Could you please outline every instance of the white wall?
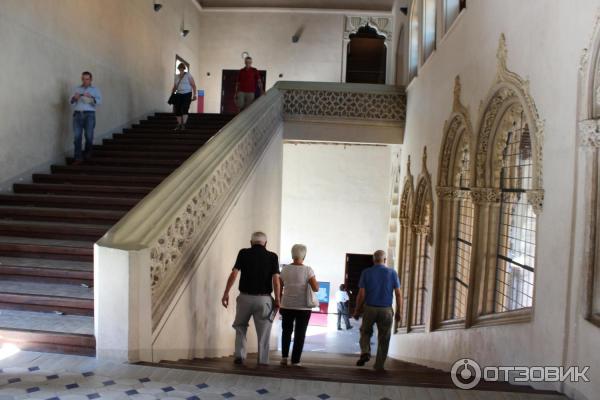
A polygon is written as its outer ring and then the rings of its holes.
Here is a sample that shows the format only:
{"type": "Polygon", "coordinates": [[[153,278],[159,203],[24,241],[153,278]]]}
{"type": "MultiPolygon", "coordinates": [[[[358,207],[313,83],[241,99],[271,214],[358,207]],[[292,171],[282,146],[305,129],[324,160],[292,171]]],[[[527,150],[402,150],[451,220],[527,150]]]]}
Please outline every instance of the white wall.
{"type": "MultiPolygon", "coordinates": [[[[152,357],[154,361],[167,360],[175,360],[183,358],[228,356],[233,353],[235,334],[232,325],[235,314],[235,299],[238,293],[237,282],[230,293],[230,305],[227,310],[222,307],[221,299],[226,282],[240,248],[249,247],[251,233],[258,230],[264,231],[268,236],[267,248],[277,253],[280,249],[282,157],[282,131],[275,135],[237,201],[217,232],[205,257],[199,262],[192,277],[162,326],[155,334],[152,347],[152,357]]],[[[248,339],[248,351],[257,351],[253,323],[250,324],[248,339]]]]}
{"type": "Polygon", "coordinates": [[[419,71],[419,75],[408,87],[408,107],[402,165],[406,165],[406,156],[412,155],[413,175],[418,176],[423,145],[429,149],[428,166],[436,183],[439,153],[444,123],[452,111],[454,76],[460,75],[462,83],[462,101],[471,111],[471,121],[477,131],[481,103],[486,97],[496,75],[496,51],[500,34],[505,32],[508,50],[508,68],[530,81],[530,89],[540,115],[545,122],[544,157],[543,167],[545,196],[544,209],[538,220],[537,232],[536,289],[534,321],[523,324],[436,332],[429,334],[412,333],[394,336],[391,351],[394,356],[447,368],[458,358],[471,357],[486,365],[559,365],[568,364],[591,365],[590,376],[593,383],[577,386],[577,398],[596,399],[600,374],[600,330],[583,321],[580,314],[565,321],[569,301],[580,301],[579,294],[584,288],[576,286],[571,294],[568,287],[573,201],[572,197],[574,181],[577,78],[580,55],[590,40],[598,2],[591,0],[564,2],[506,0],[502,1],[470,1],[466,10],[446,37],[438,43],[437,50],[419,71]],[[567,325],[584,325],[576,336],[566,337],[567,325]],[[566,358],[566,340],[570,346],[577,340],[576,353],[566,358]]]}
{"type": "MultiPolygon", "coordinates": [[[[284,147],[281,258],[281,262],[291,263],[291,247],[296,243],[306,244],[308,250],[305,263],[313,268],[318,280],[330,282],[332,296],[344,279],[346,253],[371,254],[378,249],[386,249],[390,206],[390,190],[391,150],[389,146],[355,145],[336,143],[286,143],[284,147]]],[[[330,300],[329,312],[336,312],[335,300],[330,300]]]]}
{"type": "Polygon", "coordinates": [[[255,68],[267,70],[267,89],[279,80],[340,82],[342,65],[343,15],[335,14],[260,12],[204,12],[199,16],[200,34],[204,39],[198,48],[198,53],[201,60],[201,70],[195,76],[199,88],[205,89],[205,103],[207,112],[219,112],[221,99],[221,82],[223,69],[239,69],[243,67],[242,53],[247,52],[252,56],[255,68]],[[292,37],[301,27],[305,27],[298,43],[292,43],[292,37]],[[278,77],[283,73],[283,78],[278,77]]]}
{"type": "Polygon", "coordinates": [[[96,131],[97,137],[114,132],[119,128],[156,110],[169,110],[166,101],[174,73],[175,54],[179,54],[194,66],[199,64],[197,49],[201,38],[197,10],[190,0],[165,0],[159,13],[154,12],[150,0],[113,0],[91,1],[69,0],[1,0],[0,5],[0,72],[0,190],[10,190],[9,182],[46,168],[50,162],[64,162],[65,151],[72,148],[71,109],[68,98],[73,88],[80,83],[80,73],[86,69],[94,74],[94,83],[102,91],[104,103],[98,110],[96,131]],[[178,35],[183,12],[187,14],[186,25],[191,32],[185,40],[178,35]]]}

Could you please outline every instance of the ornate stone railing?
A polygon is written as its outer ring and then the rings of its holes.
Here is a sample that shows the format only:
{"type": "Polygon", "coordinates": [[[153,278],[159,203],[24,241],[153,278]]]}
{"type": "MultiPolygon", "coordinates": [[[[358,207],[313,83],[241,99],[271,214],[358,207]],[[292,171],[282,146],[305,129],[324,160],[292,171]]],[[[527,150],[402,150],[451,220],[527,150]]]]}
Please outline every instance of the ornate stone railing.
{"type": "Polygon", "coordinates": [[[95,304],[97,351],[98,356],[126,360],[152,360],[153,342],[171,314],[172,307],[190,279],[198,262],[208,250],[217,231],[273,138],[282,132],[284,119],[311,117],[334,121],[343,119],[376,121],[404,126],[406,96],[402,89],[379,85],[356,85],[288,82],[280,82],[245,111],[235,118],[159,185],[107,233],[95,246],[95,304]]]}
{"type": "Polygon", "coordinates": [[[284,94],[284,116],[286,120],[352,120],[386,122],[404,127],[406,119],[406,93],[402,87],[365,84],[357,84],[290,82],[280,82],[275,86],[284,94]]]}

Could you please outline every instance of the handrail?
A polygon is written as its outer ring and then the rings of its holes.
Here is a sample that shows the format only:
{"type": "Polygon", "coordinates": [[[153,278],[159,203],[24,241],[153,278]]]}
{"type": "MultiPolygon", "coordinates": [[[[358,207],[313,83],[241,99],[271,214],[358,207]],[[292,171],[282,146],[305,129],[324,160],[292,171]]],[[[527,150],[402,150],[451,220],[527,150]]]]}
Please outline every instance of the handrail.
{"type": "Polygon", "coordinates": [[[281,93],[276,89],[272,89],[254,103],[243,113],[234,118],[204,145],[190,157],[132,209],[98,241],[98,245],[105,247],[127,250],[137,250],[149,247],[162,233],[176,217],[198,190],[198,184],[210,178],[215,168],[240,140],[240,133],[250,130],[264,114],[269,109],[281,100],[281,93]]]}

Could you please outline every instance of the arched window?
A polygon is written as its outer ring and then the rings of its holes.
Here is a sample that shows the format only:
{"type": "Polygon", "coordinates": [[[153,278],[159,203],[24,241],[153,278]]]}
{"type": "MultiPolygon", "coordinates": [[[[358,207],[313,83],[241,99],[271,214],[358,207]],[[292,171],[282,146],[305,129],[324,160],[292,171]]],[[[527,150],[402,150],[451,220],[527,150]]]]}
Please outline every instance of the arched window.
{"type": "Polygon", "coordinates": [[[444,18],[445,32],[447,32],[452,25],[454,21],[458,16],[462,10],[466,8],[466,0],[444,0],[444,18]]]}
{"type": "Polygon", "coordinates": [[[401,318],[399,326],[403,328],[408,328],[408,309],[410,289],[411,264],[412,256],[412,236],[411,227],[413,203],[413,179],[410,170],[410,155],[407,164],[407,173],[401,195],[400,210],[399,216],[400,218],[400,232],[398,262],[398,273],[401,280],[401,288],[402,296],[400,304],[400,314],[401,318]]]}
{"type": "Polygon", "coordinates": [[[436,17],[436,6],[437,0],[424,0],[423,7],[423,41],[424,61],[432,54],[436,47],[436,32],[437,28],[436,17]]]}
{"type": "Polygon", "coordinates": [[[432,258],[431,247],[433,240],[432,228],[433,212],[433,199],[432,194],[431,179],[426,167],[426,148],[423,157],[423,169],[418,181],[415,192],[415,203],[412,222],[414,251],[413,262],[414,268],[411,279],[410,300],[410,330],[417,330],[424,329],[427,323],[428,297],[428,290],[431,271],[432,267],[431,260],[432,258]]]}
{"type": "Polygon", "coordinates": [[[419,13],[420,7],[420,0],[414,0],[411,8],[409,24],[410,25],[409,42],[409,81],[417,75],[419,65],[420,25],[420,17],[419,13]]]}
{"type": "Polygon", "coordinates": [[[436,324],[449,326],[454,325],[463,326],[467,315],[471,275],[472,244],[474,225],[474,208],[471,196],[472,157],[471,156],[472,131],[468,109],[460,101],[461,84],[458,75],[455,80],[453,110],[445,126],[439,165],[438,184],[439,211],[440,219],[436,262],[439,276],[436,280],[436,294],[439,298],[436,305],[436,324]]]}
{"type": "Polygon", "coordinates": [[[481,240],[486,246],[476,251],[483,251],[485,262],[481,267],[486,290],[481,314],[507,314],[511,321],[530,319],[533,300],[536,265],[535,261],[537,213],[541,212],[543,200],[542,177],[542,125],[526,82],[516,74],[508,70],[506,64],[507,53],[504,36],[502,34],[498,54],[498,78],[484,109],[478,141],[475,171],[476,187],[472,188],[474,200],[479,208],[478,215],[481,221],[487,221],[486,226],[481,226],[477,236],[494,238],[494,240],[481,240]]]}

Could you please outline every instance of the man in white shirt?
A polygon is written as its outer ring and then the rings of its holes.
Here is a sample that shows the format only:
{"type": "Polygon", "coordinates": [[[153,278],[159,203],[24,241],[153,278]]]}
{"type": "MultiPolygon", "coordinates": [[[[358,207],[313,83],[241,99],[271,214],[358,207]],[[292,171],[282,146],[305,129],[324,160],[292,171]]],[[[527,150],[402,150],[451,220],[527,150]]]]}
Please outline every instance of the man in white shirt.
{"type": "Polygon", "coordinates": [[[346,328],[348,330],[352,328],[349,318],[349,306],[348,304],[349,300],[349,296],[347,292],[344,284],[340,284],[339,291],[336,292],[335,298],[336,296],[337,309],[338,313],[337,328],[338,330],[342,330],[341,323],[342,316],[345,322],[346,328]]]}

